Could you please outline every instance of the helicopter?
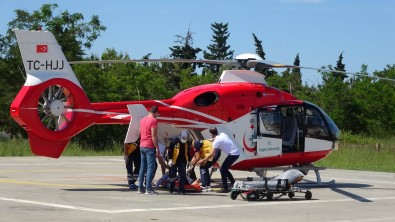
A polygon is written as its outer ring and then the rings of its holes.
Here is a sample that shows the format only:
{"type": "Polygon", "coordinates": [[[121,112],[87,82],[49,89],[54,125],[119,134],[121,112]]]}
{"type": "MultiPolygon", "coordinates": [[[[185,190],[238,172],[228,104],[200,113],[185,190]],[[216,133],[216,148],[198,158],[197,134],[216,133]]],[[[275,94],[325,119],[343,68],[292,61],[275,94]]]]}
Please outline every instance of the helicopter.
{"type": "MultiPolygon", "coordinates": [[[[129,125],[124,143],[133,142],[138,139],[140,119],[147,115],[151,106],[157,106],[159,111],[158,122],[158,140],[164,144],[183,130],[187,129],[194,140],[211,139],[209,128],[216,127],[218,131],[226,133],[240,148],[241,154],[239,158],[232,166],[232,170],[253,171],[260,175],[268,168],[292,166],[315,170],[320,184],[319,168],[313,167],[312,163],[325,157],[338,147],[341,132],[327,113],[315,104],[301,100],[290,94],[268,85],[263,75],[250,69],[258,66],[266,68],[311,68],[268,62],[253,54],[241,54],[233,60],[205,60],[165,59],[101,61],[84,61],[68,62],[53,34],[47,31],[14,30],[16,35],[26,72],[26,81],[10,106],[11,117],[27,131],[32,154],[54,158],[59,158],[66,147],[71,138],[92,125],[113,124],[129,125]],[[227,65],[235,68],[223,71],[218,82],[196,86],[182,91],[171,98],[163,100],[153,100],[91,103],[74,73],[70,64],[97,63],[115,63],[118,62],[190,62],[227,65]]],[[[221,164],[225,158],[223,154],[217,163],[221,164]]]]}

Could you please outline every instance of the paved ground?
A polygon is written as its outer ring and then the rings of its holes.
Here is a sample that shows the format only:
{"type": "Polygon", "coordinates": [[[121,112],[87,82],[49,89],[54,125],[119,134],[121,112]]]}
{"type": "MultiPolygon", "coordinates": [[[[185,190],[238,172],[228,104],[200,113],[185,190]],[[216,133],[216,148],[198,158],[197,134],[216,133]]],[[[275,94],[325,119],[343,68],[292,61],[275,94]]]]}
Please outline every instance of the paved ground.
{"type": "MultiPolygon", "coordinates": [[[[126,185],[123,157],[62,157],[58,159],[52,159],[40,157],[9,157],[0,159],[0,221],[150,221],[211,221],[330,221],[395,221],[395,173],[380,173],[338,170],[326,170],[321,172],[322,180],[336,180],[336,184],[326,188],[312,188],[313,200],[305,200],[303,195],[291,199],[284,197],[277,200],[249,201],[243,200],[240,196],[235,200],[231,200],[228,194],[218,194],[214,192],[204,193],[192,193],[184,196],[175,194],[170,194],[166,191],[159,191],[160,195],[150,196],[139,194],[133,191],[129,191],[126,185]]],[[[242,179],[249,177],[255,177],[255,173],[233,171],[235,177],[242,179]]],[[[314,173],[310,173],[305,179],[314,180],[314,173]]],[[[214,181],[219,181],[219,172],[213,175],[214,181]]],[[[281,171],[272,171],[268,176],[278,175],[281,171]]]]}

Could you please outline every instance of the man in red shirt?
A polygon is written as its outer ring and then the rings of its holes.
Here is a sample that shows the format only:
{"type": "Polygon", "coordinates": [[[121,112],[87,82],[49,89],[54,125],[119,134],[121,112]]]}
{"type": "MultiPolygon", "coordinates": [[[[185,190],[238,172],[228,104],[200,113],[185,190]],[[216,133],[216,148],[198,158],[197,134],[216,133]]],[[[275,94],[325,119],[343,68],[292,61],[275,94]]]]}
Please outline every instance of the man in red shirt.
{"type": "Polygon", "coordinates": [[[152,190],[152,181],[154,177],[155,166],[156,162],[156,155],[159,154],[159,149],[157,137],[157,132],[158,124],[156,118],[158,114],[158,110],[157,106],[152,106],[147,116],[143,117],[140,122],[140,148],[141,162],[139,174],[139,186],[138,193],[144,193],[144,179],[146,175],[146,184],[145,195],[159,194],[152,190]]]}

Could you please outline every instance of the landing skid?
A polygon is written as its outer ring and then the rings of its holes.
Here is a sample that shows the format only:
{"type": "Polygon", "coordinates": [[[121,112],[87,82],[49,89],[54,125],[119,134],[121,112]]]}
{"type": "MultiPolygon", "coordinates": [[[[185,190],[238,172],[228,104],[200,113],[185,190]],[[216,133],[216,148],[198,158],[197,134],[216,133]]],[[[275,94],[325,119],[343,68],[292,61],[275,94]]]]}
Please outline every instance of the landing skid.
{"type": "Polygon", "coordinates": [[[314,170],[316,177],[316,182],[312,181],[306,182],[300,182],[296,185],[299,187],[326,187],[335,184],[335,180],[332,180],[328,182],[322,182],[319,170],[323,170],[327,169],[325,167],[305,166],[303,167],[283,167],[263,168],[254,168],[253,170],[256,174],[258,176],[263,179],[264,178],[266,178],[267,171],[270,170],[279,170],[286,171],[290,169],[295,169],[299,170],[305,174],[306,176],[308,172],[310,170],[314,170]]]}

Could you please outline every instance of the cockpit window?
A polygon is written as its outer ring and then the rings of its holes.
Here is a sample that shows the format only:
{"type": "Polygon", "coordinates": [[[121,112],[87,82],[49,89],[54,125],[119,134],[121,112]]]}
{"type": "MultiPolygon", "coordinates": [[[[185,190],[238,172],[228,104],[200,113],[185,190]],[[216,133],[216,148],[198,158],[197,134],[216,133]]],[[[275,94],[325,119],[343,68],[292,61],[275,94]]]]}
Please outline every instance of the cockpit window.
{"type": "Polygon", "coordinates": [[[205,92],[205,93],[198,95],[194,100],[194,102],[196,105],[204,107],[209,106],[216,103],[218,101],[219,97],[217,93],[215,92],[205,92]]]}

